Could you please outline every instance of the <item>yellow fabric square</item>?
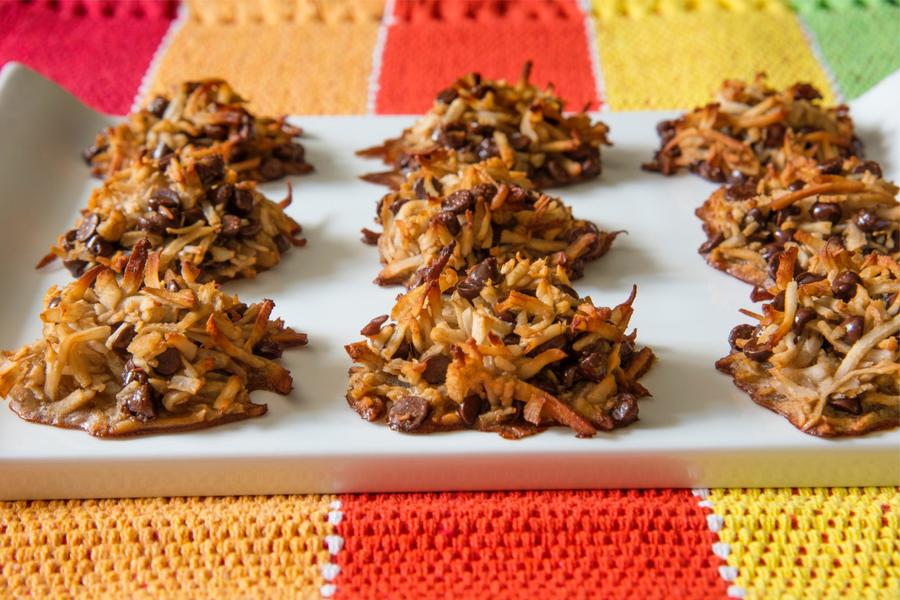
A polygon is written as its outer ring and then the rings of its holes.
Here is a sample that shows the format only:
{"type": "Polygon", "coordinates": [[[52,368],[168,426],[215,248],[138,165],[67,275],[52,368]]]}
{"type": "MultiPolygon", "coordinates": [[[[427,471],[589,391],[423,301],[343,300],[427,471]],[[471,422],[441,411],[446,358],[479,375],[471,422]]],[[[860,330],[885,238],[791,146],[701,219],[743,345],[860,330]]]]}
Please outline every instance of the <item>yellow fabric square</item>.
{"type": "Polygon", "coordinates": [[[795,15],[776,2],[762,7],[753,2],[731,2],[737,6],[727,9],[700,2],[688,10],[678,2],[654,2],[648,1],[624,5],[598,1],[595,10],[601,72],[607,105],[614,110],[686,109],[707,103],[725,78],[750,79],[759,71],[767,71],[771,86],[784,87],[798,81],[813,83],[823,94],[826,102],[832,103],[835,97],[826,73],[815,57],[795,15]]]}

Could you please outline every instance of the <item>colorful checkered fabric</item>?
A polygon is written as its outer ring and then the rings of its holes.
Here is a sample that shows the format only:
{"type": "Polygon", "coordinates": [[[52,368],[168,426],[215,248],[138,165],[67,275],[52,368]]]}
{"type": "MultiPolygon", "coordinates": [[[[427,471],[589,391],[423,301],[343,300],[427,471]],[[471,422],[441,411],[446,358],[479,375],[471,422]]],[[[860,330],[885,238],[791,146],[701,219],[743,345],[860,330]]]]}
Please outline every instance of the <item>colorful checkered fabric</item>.
{"type": "MultiPolygon", "coordinates": [[[[900,492],[890,489],[749,490],[671,490],[314,496],[0,503],[0,598],[37,597],[106,598],[581,598],[900,598],[900,492]]],[[[587,105],[611,110],[685,108],[703,102],[722,79],[767,71],[776,86],[802,79],[816,84],[831,101],[854,98],[900,67],[900,7],[895,0],[393,0],[194,0],[183,5],[167,1],[37,0],[0,2],[0,64],[15,59],[43,72],[98,109],[125,114],[136,99],[191,77],[226,76],[261,112],[298,114],[411,113],[423,111],[447,81],[466,70],[479,70],[488,76],[514,78],[526,59],[535,60],[534,81],[553,84],[575,109],[587,105]]]]}

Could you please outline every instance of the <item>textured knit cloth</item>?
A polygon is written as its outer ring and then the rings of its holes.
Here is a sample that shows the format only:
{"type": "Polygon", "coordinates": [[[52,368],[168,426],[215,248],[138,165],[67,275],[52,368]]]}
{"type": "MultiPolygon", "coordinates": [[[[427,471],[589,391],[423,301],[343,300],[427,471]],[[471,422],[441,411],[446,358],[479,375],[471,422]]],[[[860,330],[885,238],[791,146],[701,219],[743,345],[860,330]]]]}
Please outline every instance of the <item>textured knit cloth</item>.
{"type": "MultiPolygon", "coordinates": [[[[0,597],[121,598],[607,598],[900,598],[900,492],[885,489],[681,490],[364,495],[30,502],[0,502],[0,597]]],[[[539,0],[528,1],[342,0],[196,0],[185,5],[165,1],[39,0],[0,2],[0,64],[16,59],[46,74],[97,109],[122,114],[143,97],[189,77],[227,77],[260,111],[298,114],[408,113],[425,111],[437,91],[457,74],[476,69],[491,77],[515,78],[525,60],[534,59],[533,81],[552,82],[574,109],[587,105],[615,110],[685,108],[704,102],[722,79],[768,72],[775,86],[801,80],[816,84],[831,102],[855,98],[900,67],[900,6],[891,0],[539,0]]]]}

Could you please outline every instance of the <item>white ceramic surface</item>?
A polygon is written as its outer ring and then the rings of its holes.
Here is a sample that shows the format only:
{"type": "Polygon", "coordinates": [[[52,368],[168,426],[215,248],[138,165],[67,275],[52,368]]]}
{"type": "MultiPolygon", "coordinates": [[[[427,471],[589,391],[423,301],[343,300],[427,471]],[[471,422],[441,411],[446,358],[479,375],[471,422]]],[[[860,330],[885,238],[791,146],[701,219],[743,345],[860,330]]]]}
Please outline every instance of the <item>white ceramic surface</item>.
{"type": "MultiPolygon", "coordinates": [[[[291,252],[281,266],[252,280],[226,286],[246,300],[275,298],[277,314],[310,337],[310,347],[285,353],[285,360],[294,375],[295,389],[288,398],[258,391],[254,397],[270,405],[266,417],[199,432],[104,442],[82,433],[25,423],[0,406],[0,499],[470,489],[619,487],[877,485],[900,485],[900,431],[879,433],[864,438],[828,441],[801,434],[779,416],[755,405],[712,366],[727,350],[727,334],[742,318],[737,308],[750,306],[749,287],[707,267],[695,250],[704,239],[693,211],[714,187],[694,176],[666,178],[639,170],[656,145],[655,125],[666,113],[605,113],[616,146],[604,151],[604,174],[599,180],[559,191],[581,217],[593,219],[606,228],[627,230],[606,257],[592,264],[576,287],[603,304],[624,300],[633,282],[639,285],[634,321],[641,342],[653,346],[659,361],[642,382],[655,394],[640,404],[640,421],[626,429],[581,440],[560,427],[516,443],[476,431],[424,436],[402,435],[361,420],[343,401],[349,362],[342,345],[360,338],[358,331],[371,317],[387,312],[399,289],[382,289],[370,283],[379,268],[375,249],[359,243],[359,228],[371,226],[375,202],[384,191],[356,178],[380,165],[354,157],[353,150],[377,143],[410,122],[410,117],[304,117],[296,120],[307,132],[304,142],[317,173],[293,180],[296,201],[288,211],[303,224],[309,246],[291,252]]],[[[0,322],[0,348],[12,348],[38,338],[40,301],[49,285],[67,281],[67,274],[57,265],[39,273],[32,268],[56,235],[70,226],[93,185],[78,153],[110,119],[92,112],[53,84],[22,67],[12,66],[0,73],[0,276],[4,293],[0,322]]],[[[863,101],[869,109],[853,113],[873,158],[883,160],[888,174],[898,179],[897,117],[877,110],[896,97],[896,77],[863,101]]],[[[278,199],[286,189],[283,183],[266,185],[262,191],[278,199]]]]}

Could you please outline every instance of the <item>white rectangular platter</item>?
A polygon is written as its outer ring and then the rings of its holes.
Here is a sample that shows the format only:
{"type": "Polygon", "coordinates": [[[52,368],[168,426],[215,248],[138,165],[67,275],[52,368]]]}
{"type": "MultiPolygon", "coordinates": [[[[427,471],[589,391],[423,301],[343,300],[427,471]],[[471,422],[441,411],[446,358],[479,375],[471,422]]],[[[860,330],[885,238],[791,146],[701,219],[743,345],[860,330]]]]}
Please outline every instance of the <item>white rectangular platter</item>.
{"type": "MultiPolygon", "coordinates": [[[[343,349],[372,317],[388,312],[399,289],[380,288],[371,283],[379,267],[376,250],[359,242],[359,228],[372,226],[374,207],[383,190],[356,177],[381,165],[355,157],[353,152],[399,132],[412,117],[303,117],[294,120],[308,132],[303,140],[316,174],[293,179],[295,201],[288,212],[303,225],[309,246],[291,251],[281,265],[255,279],[226,286],[247,301],[273,297],[278,315],[310,337],[310,346],[285,353],[285,364],[294,374],[295,389],[287,398],[258,391],[254,397],[269,404],[266,416],[205,431],[122,440],[99,440],[82,433],[26,423],[0,405],[0,499],[536,488],[877,485],[900,485],[900,432],[882,432],[859,439],[823,440],[800,433],[779,416],[757,406],[712,365],[727,349],[727,334],[742,318],[737,308],[750,306],[748,286],[707,267],[696,250],[704,238],[693,212],[714,187],[693,176],[666,178],[640,171],[656,144],[655,123],[668,115],[660,113],[604,113],[616,146],[604,151],[604,174],[599,180],[558,191],[580,217],[594,220],[607,230],[627,230],[606,257],[590,265],[576,289],[609,306],[626,298],[633,283],[639,285],[634,321],[641,342],[654,348],[659,360],[643,382],[655,395],[640,404],[640,421],[622,430],[582,440],[561,427],[517,442],[474,431],[418,436],[400,434],[360,419],[343,400],[349,363],[343,349]]],[[[10,67],[0,75],[0,280],[4,296],[0,316],[0,348],[12,349],[39,337],[39,313],[44,292],[51,284],[67,282],[68,274],[56,265],[38,273],[33,267],[56,235],[70,227],[93,186],[79,152],[111,118],[92,112],[54,85],[22,67],[10,67]]],[[[872,157],[884,161],[887,173],[897,180],[900,160],[885,147],[900,141],[896,125],[857,105],[854,113],[872,157]]],[[[269,197],[281,198],[285,184],[263,186],[269,197]]],[[[885,104],[869,98],[871,107],[885,104]]]]}

